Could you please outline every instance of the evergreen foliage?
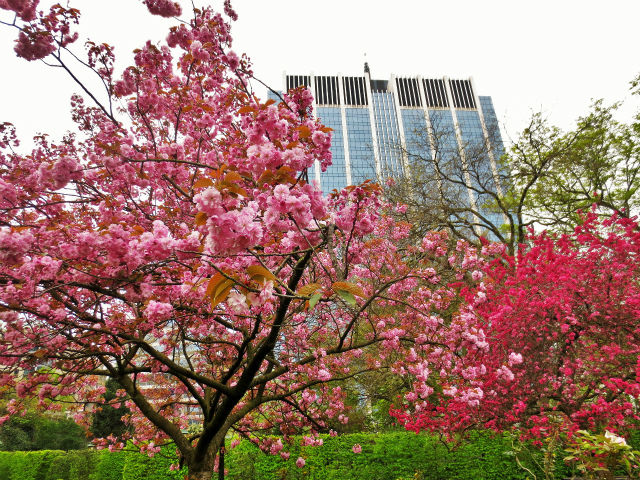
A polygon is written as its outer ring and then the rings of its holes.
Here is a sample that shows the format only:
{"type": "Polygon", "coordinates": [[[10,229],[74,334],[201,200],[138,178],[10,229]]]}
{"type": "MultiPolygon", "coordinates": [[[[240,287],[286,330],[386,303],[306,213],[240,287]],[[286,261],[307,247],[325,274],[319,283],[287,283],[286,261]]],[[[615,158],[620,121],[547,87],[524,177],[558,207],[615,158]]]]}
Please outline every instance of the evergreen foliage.
{"type": "Polygon", "coordinates": [[[68,418],[53,418],[43,415],[30,413],[22,417],[16,416],[9,419],[0,428],[0,450],[11,451],[66,450],[64,451],[85,449],[88,443],[83,428],[68,418]]]}

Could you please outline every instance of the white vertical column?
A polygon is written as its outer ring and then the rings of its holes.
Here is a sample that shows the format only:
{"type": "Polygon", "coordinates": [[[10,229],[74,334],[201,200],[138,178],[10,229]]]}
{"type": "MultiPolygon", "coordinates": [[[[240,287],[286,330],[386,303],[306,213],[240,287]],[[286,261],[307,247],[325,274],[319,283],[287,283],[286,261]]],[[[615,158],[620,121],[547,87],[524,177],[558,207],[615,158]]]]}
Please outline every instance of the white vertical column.
{"type": "Polygon", "coordinates": [[[371,88],[371,83],[370,72],[365,72],[365,86],[368,99],[368,105],[371,127],[374,159],[377,178],[382,180],[382,171],[378,146],[377,126],[375,116],[374,108],[373,104],[374,100],[371,88]]]}
{"type": "Polygon", "coordinates": [[[435,141],[434,134],[431,122],[428,108],[427,101],[428,96],[424,90],[424,83],[422,77],[418,75],[417,79],[418,85],[418,90],[420,97],[421,104],[423,108],[424,115],[428,138],[431,156],[432,160],[435,160],[435,141]]]}
{"type": "Polygon", "coordinates": [[[380,163],[383,170],[383,174],[388,174],[393,170],[402,171],[401,166],[397,164],[397,155],[393,155],[397,150],[397,145],[394,145],[394,128],[397,124],[396,116],[391,114],[394,110],[392,95],[388,95],[388,88],[386,94],[380,97],[382,107],[378,109],[378,114],[383,116],[380,123],[379,137],[384,137],[379,141],[380,145],[380,163]]]}
{"type": "MultiPolygon", "coordinates": [[[[469,198],[470,205],[474,213],[474,223],[479,223],[479,219],[476,214],[478,210],[474,195],[471,187],[472,183],[470,177],[469,170],[460,127],[458,121],[452,94],[449,82],[449,78],[445,76],[443,80],[453,121],[458,148],[464,170],[464,176],[469,198]]],[[[479,235],[480,231],[478,226],[474,225],[474,232],[479,235]]]]}
{"type": "Polygon", "coordinates": [[[499,180],[499,173],[498,171],[492,144],[488,133],[479,97],[476,90],[473,77],[470,77],[469,79],[473,94],[475,104],[477,108],[482,130],[484,139],[486,144],[496,188],[498,194],[502,197],[503,195],[502,186],[499,180]]]}
{"type": "MultiPolygon", "coordinates": [[[[315,118],[318,118],[317,103],[317,97],[318,93],[315,88],[315,76],[312,71],[310,74],[310,83],[309,87],[313,96],[312,107],[314,114],[315,118]]],[[[322,187],[321,172],[321,168],[319,160],[315,160],[314,165],[314,176],[318,183],[321,189],[322,187]]]]}
{"type": "Polygon", "coordinates": [[[444,194],[442,188],[442,180],[439,174],[439,169],[436,169],[437,156],[436,153],[436,141],[434,132],[430,118],[428,101],[427,103],[428,96],[425,90],[425,86],[422,77],[418,75],[418,88],[423,108],[426,126],[431,158],[436,175],[440,196],[440,200],[444,202],[444,194]]]}
{"type": "Polygon", "coordinates": [[[344,154],[345,162],[346,182],[347,186],[352,184],[351,167],[350,163],[349,148],[348,135],[346,111],[345,101],[346,97],[344,90],[343,78],[341,73],[338,73],[338,87],[342,126],[343,136],[344,154]]]}
{"type": "Polygon", "coordinates": [[[405,134],[403,120],[400,107],[399,100],[399,93],[397,89],[396,79],[394,74],[392,74],[390,79],[392,96],[394,102],[398,126],[402,151],[402,159],[404,170],[405,175],[410,175],[409,171],[409,167],[408,158],[406,152],[407,151],[405,134]]]}

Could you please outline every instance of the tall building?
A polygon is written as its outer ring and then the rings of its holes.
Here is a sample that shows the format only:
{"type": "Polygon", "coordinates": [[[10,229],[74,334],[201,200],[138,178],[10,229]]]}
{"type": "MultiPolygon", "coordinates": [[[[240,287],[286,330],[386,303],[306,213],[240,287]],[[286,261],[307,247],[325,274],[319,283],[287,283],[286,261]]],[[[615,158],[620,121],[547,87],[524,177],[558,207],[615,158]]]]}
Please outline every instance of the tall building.
{"type": "Polygon", "coordinates": [[[365,63],[364,76],[284,75],[284,90],[303,86],[310,88],[314,98],[314,111],[324,124],[334,130],[332,142],[333,165],[322,173],[318,164],[309,174],[309,179],[317,179],[325,193],[370,179],[379,181],[387,178],[411,175],[413,159],[433,161],[454,158],[462,175],[460,196],[469,196],[464,201],[475,207],[476,203],[482,204],[482,189],[474,189],[473,184],[481,177],[471,174],[472,167],[478,169],[478,152],[482,152],[481,168],[499,190],[499,159],[503,152],[503,145],[491,97],[478,95],[472,78],[457,80],[447,78],[407,77],[392,75],[388,81],[371,79],[369,68],[365,63]]]}

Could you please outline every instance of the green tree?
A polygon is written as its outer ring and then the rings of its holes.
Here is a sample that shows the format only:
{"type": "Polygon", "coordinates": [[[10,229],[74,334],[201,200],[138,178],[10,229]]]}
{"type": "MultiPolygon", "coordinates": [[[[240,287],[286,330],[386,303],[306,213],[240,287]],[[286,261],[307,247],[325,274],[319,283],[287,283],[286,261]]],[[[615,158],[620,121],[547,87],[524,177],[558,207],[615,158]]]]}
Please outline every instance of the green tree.
{"type": "Polygon", "coordinates": [[[123,401],[117,397],[117,392],[119,385],[114,379],[108,379],[105,384],[106,390],[104,397],[104,403],[98,406],[93,416],[90,431],[94,437],[105,438],[112,435],[121,439],[125,433],[130,431],[129,426],[124,422],[122,418],[131,412],[125,405],[123,401]]]}
{"type": "Polygon", "coordinates": [[[0,430],[0,449],[6,451],[64,450],[80,450],[87,447],[87,440],[83,428],[68,418],[51,418],[44,415],[33,413],[28,413],[23,417],[18,416],[12,417],[5,422],[0,430]]]}
{"type": "MultiPolygon", "coordinates": [[[[616,214],[622,217],[628,217],[637,211],[640,201],[638,190],[640,183],[640,122],[638,116],[629,124],[619,122],[613,117],[620,104],[605,106],[600,99],[593,104],[589,114],[578,119],[576,128],[567,134],[552,126],[539,114],[534,115],[529,126],[520,136],[504,160],[512,170],[509,203],[520,229],[534,223],[559,231],[568,231],[579,221],[578,210],[587,210],[594,204],[598,205],[599,212],[606,215],[616,214]]],[[[522,231],[517,235],[522,238],[522,231]]]]}

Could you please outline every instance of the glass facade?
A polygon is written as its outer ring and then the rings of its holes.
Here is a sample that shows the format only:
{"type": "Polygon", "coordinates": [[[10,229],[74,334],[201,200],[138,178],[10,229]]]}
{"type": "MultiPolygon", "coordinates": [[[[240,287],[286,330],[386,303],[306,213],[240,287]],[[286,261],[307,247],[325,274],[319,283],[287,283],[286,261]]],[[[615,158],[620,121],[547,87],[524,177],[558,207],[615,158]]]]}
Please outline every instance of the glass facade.
{"type": "Polygon", "coordinates": [[[369,110],[368,108],[345,108],[347,126],[348,144],[351,172],[351,184],[359,184],[366,180],[376,181],[376,168],[373,144],[373,140],[369,110]]]}
{"type": "Polygon", "coordinates": [[[478,97],[479,98],[486,126],[488,131],[488,135],[491,143],[496,160],[500,158],[504,153],[504,148],[500,133],[498,120],[494,108],[491,97],[485,96],[478,97]]]}
{"type": "Polygon", "coordinates": [[[373,105],[375,120],[375,127],[377,135],[378,158],[382,175],[386,177],[391,177],[404,174],[401,151],[398,147],[401,141],[394,98],[393,94],[384,92],[373,92],[373,105]]]}
{"type": "MultiPolygon", "coordinates": [[[[491,97],[476,95],[472,79],[452,80],[446,78],[400,77],[392,76],[390,80],[372,80],[367,73],[360,77],[324,76],[285,76],[287,85],[297,85],[302,77],[310,85],[316,102],[315,113],[325,125],[333,129],[332,151],[333,163],[318,179],[325,194],[344,188],[349,183],[357,185],[365,180],[383,181],[387,178],[408,175],[405,169],[420,162],[423,168],[433,169],[436,161],[445,175],[456,180],[448,188],[447,194],[468,205],[472,203],[477,214],[491,218],[496,225],[502,223],[490,209],[493,196],[477,192],[496,192],[496,173],[501,169],[499,160],[504,151],[497,118],[491,97]]],[[[309,179],[315,179],[318,168],[309,171],[309,179]]],[[[278,100],[274,94],[269,97],[278,100]]]]}
{"type": "Polygon", "coordinates": [[[425,112],[423,109],[401,109],[401,114],[402,118],[408,163],[411,165],[414,162],[423,162],[432,158],[432,154],[427,127],[425,112]]]}
{"type": "MultiPolygon", "coordinates": [[[[318,117],[324,125],[333,129],[332,136],[332,144],[331,148],[332,154],[332,164],[326,171],[321,173],[320,181],[324,192],[329,193],[335,189],[340,190],[347,186],[346,164],[342,121],[340,108],[332,107],[318,107],[316,113],[318,117]]],[[[315,179],[316,170],[309,171],[309,180],[315,179]]]]}
{"type": "Polygon", "coordinates": [[[431,126],[431,131],[433,132],[432,147],[437,158],[443,158],[447,159],[458,156],[458,147],[453,119],[450,109],[429,109],[429,115],[431,126]]]}
{"type": "MultiPolygon", "coordinates": [[[[490,217],[494,215],[488,209],[494,199],[490,195],[478,193],[488,191],[495,191],[495,179],[490,161],[489,160],[488,139],[485,139],[478,111],[457,111],[458,123],[460,127],[463,147],[465,154],[465,162],[468,166],[469,175],[468,179],[471,185],[471,192],[474,198],[478,210],[482,215],[490,217]]],[[[499,220],[493,219],[493,224],[501,224],[499,220]]]]}

